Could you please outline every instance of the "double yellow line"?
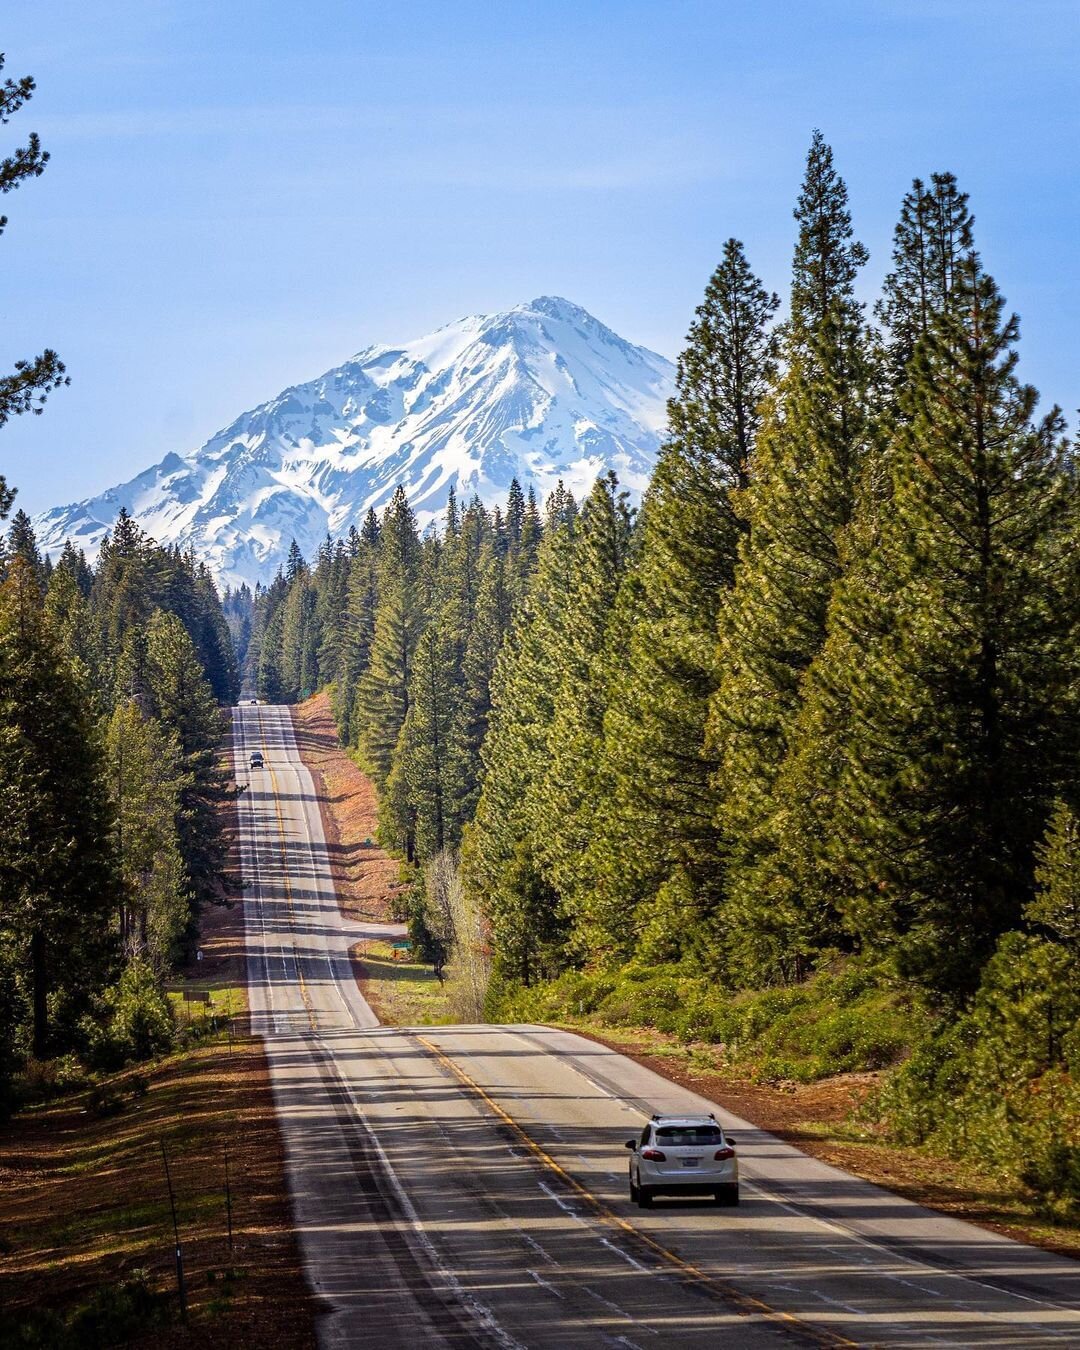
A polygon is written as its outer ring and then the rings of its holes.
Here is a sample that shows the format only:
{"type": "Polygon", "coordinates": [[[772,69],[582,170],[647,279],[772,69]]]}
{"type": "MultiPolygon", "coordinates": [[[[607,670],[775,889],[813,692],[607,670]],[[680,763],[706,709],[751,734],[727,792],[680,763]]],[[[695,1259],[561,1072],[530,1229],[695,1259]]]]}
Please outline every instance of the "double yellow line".
{"type": "Polygon", "coordinates": [[[552,1172],[582,1200],[599,1219],[643,1245],[665,1263],[720,1295],[745,1315],[757,1315],[797,1330],[822,1346],[857,1350],[858,1343],[826,1329],[817,1327],[741,1291],[681,1257],[610,1209],[604,1202],[568,1172],[541,1146],[469,1075],[435,1044],[424,1036],[414,1033],[414,1038],[453,1076],[477,1096],[539,1163],[552,1172]]]}
{"type": "MultiPolygon", "coordinates": [[[[514,1120],[471,1076],[429,1039],[414,1032],[414,1039],[446,1070],[481,1101],[538,1163],[554,1174],[603,1222],[642,1245],[665,1264],[713,1291],[745,1315],[756,1315],[798,1331],[822,1346],[857,1350],[857,1343],[829,1330],[817,1327],[737,1289],[685,1259],[619,1215],[565,1169],[514,1120]]],[[[276,775],[267,761],[277,818],[283,881],[290,923],[295,927],[295,913],[288,867],[287,840],[276,775]]],[[[294,943],[298,981],[312,1031],[319,1030],[314,1008],[294,943]]],[[[260,742],[264,733],[261,708],[258,715],[260,742]]]]}

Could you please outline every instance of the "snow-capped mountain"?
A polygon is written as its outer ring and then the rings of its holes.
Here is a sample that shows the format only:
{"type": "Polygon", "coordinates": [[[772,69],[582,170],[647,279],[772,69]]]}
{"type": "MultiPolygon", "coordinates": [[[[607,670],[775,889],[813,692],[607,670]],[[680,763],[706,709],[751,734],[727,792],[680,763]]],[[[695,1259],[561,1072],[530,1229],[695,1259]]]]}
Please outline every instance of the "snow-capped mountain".
{"type": "Polygon", "coordinates": [[[461,501],[475,494],[491,505],[504,501],[512,477],[536,489],[541,501],[561,478],[576,495],[585,495],[598,475],[612,468],[635,497],[646,487],[662,435],[675,369],[667,359],[622,339],[583,309],[561,298],[543,297],[500,314],[467,317],[402,346],[372,346],[319,378],[293,387],[242,416],[191,454],[171,454],[129,482],[73,505],[51,509],[34,520],[41,547],[56,555],[68,538],[92,555],[123,506],[159,542],[194,547],[224,585],[270,580],[294,537],[309,557],[328,533],[336,536],[359,524],[370,506],[380,510],[402,483],[422,525],[439,515],[453,485],[461,501]]]}

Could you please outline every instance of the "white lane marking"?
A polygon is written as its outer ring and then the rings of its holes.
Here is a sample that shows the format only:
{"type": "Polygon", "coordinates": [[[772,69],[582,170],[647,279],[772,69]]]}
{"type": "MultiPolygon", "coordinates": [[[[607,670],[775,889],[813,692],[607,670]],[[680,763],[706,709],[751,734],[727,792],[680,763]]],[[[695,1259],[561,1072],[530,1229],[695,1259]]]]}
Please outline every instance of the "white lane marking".
{"type": "MultiPolygon", "coordinates": [[[[1049,1299],[1026,1295],[1011,1289],[991,1284],[973,1274],[953,1269],[942,1269],[916,1257],[895,1251],[889,1246],[858,1233],[837,1222],[824,1219],[784,1200],[757,1181],[751,1183],[744,1179],[742,1183],[744,1187],[765,1197],[789,1213],[811,1221],[826,1229],[895,1261],[900,1261],[921,1271],[923,1278],[951,1279],[965,1282],[1001,1296],[1066,1313],[1080,1319],[1080,1310],[1049,1299]]],[[[959,1309],[975,1311],[981,1317],[1002,1320],[999,1313],[964,1304],[957,1295],[944,1295],[959,1309]]],[[[894,1282],[910,1287],[909,1282],[894,1272],[875,1267],[875,1273],[894,1282]]],[[[1067,1333],[1053,1333],[1060,1336],[1067,1333]]]]}
{"type": "Polygon", "coordinates": [[[604,1246],[620,1257],[635,1269],[644,1273],[649,1273],[649,1268],[634,1258],[628,1253],[612,1242],[607,1237],[601,1239],[604,1246]]]}
{"type": "Polygon", "coordinates": [[[443,1264],[436,1246],[425,1230],[417,1210],[393,1168],[376,1131],[368,1126],[349,1080],[338,1069],[332,1058],[328,1057],[331,1069],[346,1092],[354,1112],[365,1128],[366,1134],[374,1146],[383,1174],[388,1181],[408,1225],[431,1264],[448,1286],[481,1324],[506,1350],[527,1350],[524,1346],[503,1329],[489,1308],[464,1287],[456,1275],[443,1264]]]}
{"type": "MultiPolygon", "coordinates": [[[[1012,1298],[1080,1318],[1080,1310],[1050,1299],[1031,1296],[987,1282],[974,1274],[954,1269],[942,1269],[924,1260],[894,1250],[887,1245],[859,1233],[838,1222],[825,1219],[781,1198],[759,1181],[750,1182],[745,1176],[741,1178],[742,1187],[758,1194],[792,1214],[836,1233],[849,1241],[916,1268],[923,1273],[923,1278],[939,1278],[963,1281],[1003,1297],[1012,1298]]],[[[499,1029],[568,1063],[576,1072],[610,1100],[620,1101],[610,1088],[594,1079],[578,1062],[573,1052],[559,1052],[547,1047],[539,1036],[508,1028],[499,1029]]],[[[908,1284],[903,1277],[876,1265],[873,1270],[879,1277],[904,1285],[908,1284]]],[[[959,1300],[961,1296],[944,1294],[963,1312],[970,1309],[959,1300]]],[[[998,1313],[976,1309],[980,1316],[999,1321],[1003,1320],[998,1313]]],[[[847,1251],[845,1259],[863,1264],[854,1254],[847,1251]]],[[[1070,1333],[1051,1332],[1059,1338],[1070,1333]]]]}
{"type": "Polygon", "coordinates": [[[539,1285],[554,1296],[560,1300],[564,1300],[564,1295],[556,1288],[546,1280],[536,1271],[528,1267],[526,1273],[539,1285]]]}
{"type": "MultiPolygon", "coordinates": [[[[259,1035],[270,1029],[276,1034],[282,1034],[281,1020],[275,1004],[269,961],[269,939],[266,927],[262,889],[262,872],[258,846],[258,830],[249,770],[247,792],[241,795],[240,801],[246,801],[246,811],[240,812],[238,817],[242,881],[248,880],[252,902],[250,917],[258,925],[260,938],[259,955],[262,965],[265,1006],[258,1009],[257,1022],[253,1027],[259,1035]]],[[[234,775],[239,780],[241,759],[247,754],[246,718],[242,707],[234,710],[234,775]]],[[[254,1002],[251,996],[259,991],[257,984],[254,990],[249,988],[249,1001],[254,1002]]],[[[245,903],[245,930],[247,923],[248,911],[245,903]]]]}
{"type": "MultiPolygon", "coordinates": [[[[338,898],[329,859],[326,854],[322,868],[316,862],[312,839],[313,832],[308,807],[317,815],[319,801],[313,778],[300,753],[291,716],[284,709],[280,725],[287,730],[287,738],[283,730],[281,737],[286,754],[292,761],[288,766],[289,771],[295,774],[306,830],[306,839],[300,840],[306,847],[311,870],[312,889],[315,893],[314,903],[320,911],[325,911],[328,902],[337,914],[338,898]]],[[[322,953],[327,969],[327,982],[332,988],[343,1008],[347,1029],[358,1029],[354,1010],[346,998],[335,971],[334,957],[349,960],[349,935],[343,931],[340,935],[345,941],[345,951],[331,953],[329,939],[324,932],[322,939],[322,953]]],[[[319,835],[323,834],[321,816],[319,816],[319,835]]]]}
{"type": "Polygon", "coordinates": [[[581,1224],[587,1226],[586,1221],[580,1213],[576,1210],[546,1184],[543,1180],[538,1180],[537,1185],[558,1207],[581,1224]]]}
{"type": "Polygon", "coordinates": [[[519,1229],[520,1236],[528,1245],[550,1265],[557,1268],[561,1268],[561,1263],[556,1260],[534,1237],[523,1229],[519,1229]]]}

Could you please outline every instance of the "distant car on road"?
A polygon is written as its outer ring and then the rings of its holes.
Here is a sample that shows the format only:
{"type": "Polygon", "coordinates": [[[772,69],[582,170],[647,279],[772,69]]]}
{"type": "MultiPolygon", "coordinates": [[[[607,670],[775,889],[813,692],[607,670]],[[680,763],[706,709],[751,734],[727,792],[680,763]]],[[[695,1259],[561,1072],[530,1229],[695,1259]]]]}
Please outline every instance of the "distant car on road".
{"type": "Polygon", "coordinates": [[[250,768],[260,768],[264,767],[264,760],[261,751],[254,751],[250,756],[249,764],[250,768]]]}
{"type": "Polygon", "coordinates": [[[251,698],[249,701],[251,705],[257,705],[259,701],[257,698],[251,698]]]}
{"type": "Polygon", "coordinates": [[[629,1162],[629,1198],[643,1208],[650,1208],[657,1194],[686,1195],[712,1194],[719,1204],[739,1205],[738,1166],[733,1139],[725,1133],[714,1116],[664,1116],[654,1115],[637,1138],[626,1141],[626,1148],[633,1151],[629,1162]]]}

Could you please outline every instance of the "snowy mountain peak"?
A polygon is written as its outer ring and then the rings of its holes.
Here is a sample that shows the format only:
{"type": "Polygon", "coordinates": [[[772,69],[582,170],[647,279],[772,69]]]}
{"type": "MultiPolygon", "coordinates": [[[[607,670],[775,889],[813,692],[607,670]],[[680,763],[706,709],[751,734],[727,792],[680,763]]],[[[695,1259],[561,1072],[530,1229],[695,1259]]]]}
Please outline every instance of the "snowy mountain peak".
{"type": "Polygon", "coordinates": [[[542,296],[499,314],[467,316],[401,346],[372,345],[314,380],[290,387],[241,416],[195,451],[183,456],[172,453],[134,479],[88,500],[44,513],[35,522],[42,547],[55,554],[69,538],[92,554],[123,505],[157,541],[195,547],[224,585],[270,580],[294,537],[309,557],[328,533],[337,535],[360,523],[370,506],[380,511],[401,483],[423,525],[441,513],[452,486],[462,499],[477,494],[490,505],[503,501],[514,476],[543,499],[560,478],[577,494],[585,495],[598,475],[612,468],[635,496],[647,485],[663,430],[675,369],[665,358],[625,341],[578,305],[561,297],[542,296]]]}

